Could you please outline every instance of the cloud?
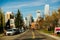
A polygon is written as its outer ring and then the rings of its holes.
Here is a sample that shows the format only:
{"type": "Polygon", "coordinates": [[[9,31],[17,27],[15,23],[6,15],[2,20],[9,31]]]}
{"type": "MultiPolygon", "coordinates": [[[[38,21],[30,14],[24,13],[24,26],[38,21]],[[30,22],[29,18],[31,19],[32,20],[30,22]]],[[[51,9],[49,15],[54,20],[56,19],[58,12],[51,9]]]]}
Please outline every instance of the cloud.
{"type": "MultiPolygon", "coordinates": [[[[29,10],[25,9],[25,11],[24,8],[32,7],[39,6],[40,7],[42,5],[46,4],[46,0],[33,0],[35,1],[28,1],[20,2],[22,1],[16,2],[9,2],[5,3],[2,7],[5,11],[9,11],[7,10],[12,11],[13,10],[14,11],[18,9],[22,8],[22,11],[23,9],[25,14],[26,11],[33,11],[31,10],[27,9],[29,10]]],[[[60,0],[47,0],[47,1],[51,3],[51,4],[59,1],[60,0]],[[50,1],[51,1],[52,2],[50,2],[50,1]]],[[[55,5],[54,8],[56,8],[55,5]]],[[[34,9],[34,8],[33,7],[33,9],[34,9]]],[[[42,10],[42,12],[43,12],[43,11],[42,10]]]]}
{"type": "Polygon", "coordinates": [[[58,2],[60,1],[60,0],[51,0],[53,3],[58,2]]]}
{"type": "MultiPolygon", "coordinates": [[[[31,7],[44,5],[46,2],[47,1],[49,2],[49,0],[33,0],[35,1],[29,1],[25,2],[27,1],[23,2],[19,2],[21,1],[15,2],[8,2],[3,5],[2,8],[9,8],[7,9],[12,8],[16,8],[27,7],[31,7]]],[[[51,3],[54,3],[60,1],[60,0],[51,0],[51,3]]]]}
{"type": "Polygon", "coordinates": [[[58,10],[56,9],[60,8],[60,6],[52,6],[54,7],[50,7],[50,9],[54,10],[58,10]]]}
{"type": "Polygon", "coordinates": [[[15,2],[7,3],[1,7],[4,8],[16,8],[27,7],[39,6],[46,4],[45,3],[45,1],[44,0],[40,1],[42,0],[36,0],[38,1],[26,2],[15,2]]]}

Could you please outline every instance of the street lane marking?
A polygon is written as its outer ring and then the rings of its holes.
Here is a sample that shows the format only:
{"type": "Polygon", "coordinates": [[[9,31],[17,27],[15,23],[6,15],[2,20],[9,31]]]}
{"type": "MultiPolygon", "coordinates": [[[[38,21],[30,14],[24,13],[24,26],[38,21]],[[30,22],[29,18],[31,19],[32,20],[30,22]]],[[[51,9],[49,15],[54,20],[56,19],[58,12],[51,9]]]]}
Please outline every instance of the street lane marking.
{"type": "Polygon", "coordinates": [[[35,35],[33,31],[32,32],[33,37],[31,38],[35,39],[35,35]]]}
{"type": "Polygon", "coordinates": [[[45,37],[43,35],[42,37],[40,31],[36,30],[39,34],[40,35],[39,38],[41,38],[45,39],[45,37]]]}

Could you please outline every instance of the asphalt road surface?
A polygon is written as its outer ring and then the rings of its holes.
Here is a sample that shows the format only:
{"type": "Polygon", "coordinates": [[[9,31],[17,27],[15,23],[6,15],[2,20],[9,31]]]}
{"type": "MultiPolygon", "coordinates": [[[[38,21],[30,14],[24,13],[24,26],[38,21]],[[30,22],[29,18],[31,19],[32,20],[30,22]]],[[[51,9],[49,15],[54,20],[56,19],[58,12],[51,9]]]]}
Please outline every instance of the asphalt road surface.
{"type": "Polygon", "coordinates": [[[32,31],[34,30],[30,30],[28,31],[22,35],[12,40],[56,40],[43,34],[41,34],[36,30],[32,31]]]}

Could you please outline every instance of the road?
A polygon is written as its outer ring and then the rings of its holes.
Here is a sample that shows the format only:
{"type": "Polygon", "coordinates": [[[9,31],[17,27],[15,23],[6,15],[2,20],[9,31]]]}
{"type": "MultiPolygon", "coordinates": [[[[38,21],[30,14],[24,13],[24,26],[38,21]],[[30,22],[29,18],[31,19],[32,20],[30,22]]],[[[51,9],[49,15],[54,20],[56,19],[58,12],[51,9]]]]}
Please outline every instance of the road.
{"type": "Polygon", "coordinates": [[[45,35],[39,33],[38,31],[34,30],[35,31],[30,30],[21,36],[13,40],[56,40],[52,38],[45,35]]]}
{"type": "Polygon", "coordinates": [[[56,40],[54,39],[43,34],[42,34],[36,30],[32,31],[34,30],[28,30],[28,31],[22,34],[21,36],[19,33],[17,37],[17,35],[13,36],[9,36],[5,37],[7,36],[3,37],[3,39],[1,40],[56,40]]]}

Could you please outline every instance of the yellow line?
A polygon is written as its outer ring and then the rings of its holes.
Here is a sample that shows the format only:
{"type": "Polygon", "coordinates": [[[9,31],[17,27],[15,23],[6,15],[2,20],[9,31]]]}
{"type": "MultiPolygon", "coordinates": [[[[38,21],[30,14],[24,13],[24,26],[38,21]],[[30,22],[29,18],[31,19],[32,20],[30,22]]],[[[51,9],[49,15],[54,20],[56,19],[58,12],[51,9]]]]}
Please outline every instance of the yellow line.
{"type": "Polygon", "coordinates": [[[33,31],[32,32],[33,37],[31,38],[35,39],[35,35],[33,31]]]}

